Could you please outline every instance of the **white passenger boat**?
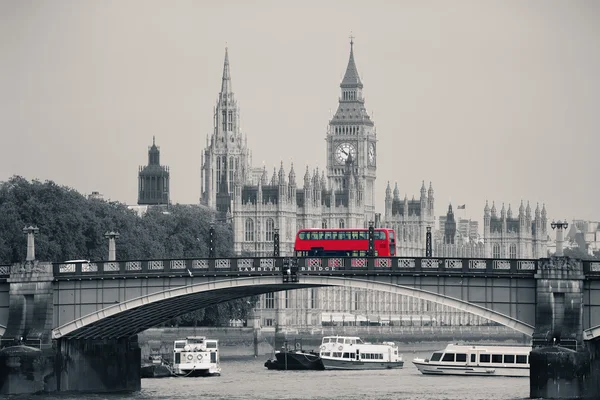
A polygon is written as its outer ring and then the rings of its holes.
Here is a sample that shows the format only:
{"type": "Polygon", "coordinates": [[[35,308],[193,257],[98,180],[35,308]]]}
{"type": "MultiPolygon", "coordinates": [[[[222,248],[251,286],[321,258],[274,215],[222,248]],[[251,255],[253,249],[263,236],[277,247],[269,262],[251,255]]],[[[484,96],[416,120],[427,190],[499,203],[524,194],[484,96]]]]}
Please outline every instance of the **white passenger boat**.
{"type": "Polygon", "coordinates": [[[188,337],[184,340],[176,340],[174,343],[173,373],[177,375],[194,377],[199,376],[220,375],[221,371],[219,360],[218,345],[218,340],[214,340],[201,336],[188,337]]]}
{"type": "Polygon", "coordinates": [[[449,344],[444,350],[435,351],[429,359],[414,358],[413,363],[422,374],[449,375],[505,376],[518,377],[529,377],[530,366],[529,361],[529,354],[533,348],[529,346],[521,346],[449,344]]]}
{"type": "Polygon", "coordinates": [[[362,370],[383,369],[402,368],[404,362],[401,355],[398,352],[398,347],[392,342],[384,342],[380,344],[365,343],[359,337],[349,336],[330,336],[323,337],[320,349],[320,355],[323,365],[326,370],[362,370]]]}

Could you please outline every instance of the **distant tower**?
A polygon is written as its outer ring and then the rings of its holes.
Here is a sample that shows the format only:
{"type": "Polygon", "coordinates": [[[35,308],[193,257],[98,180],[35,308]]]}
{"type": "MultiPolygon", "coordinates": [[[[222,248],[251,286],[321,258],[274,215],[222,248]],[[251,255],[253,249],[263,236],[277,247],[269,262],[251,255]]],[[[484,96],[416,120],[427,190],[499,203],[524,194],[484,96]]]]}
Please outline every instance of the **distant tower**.
{"type": "Polygon", "coordinates": [[[236,175],[243,186],[249,178],[250,160],[249,154],[246,144],[246,139],[242,134],[240,125],[239,108],[232,89],[228,51],[226,47],[221,84],[221,88],[214,111],[214,128],[212,134],[206,140],[206,148],[202,154],[201,185],[201,204],[217,209],[217,198],[220,193],[220,200],[219,207],[229,209],[232,204],[226,205],[227,197],[233,194],[236,175]]]}
{"type": "Polygon", "coordinates": [[[148,152],[148,166],[139,166],[138,181],[138,205],[168,205],[170,201],[169,190],[169,167],[160,165],[160,150],[155,144],[155,140],[153,136],[153,143],[148,152]]]}
{"type": "Polygon", "coordinates": [[[454,244],[455,240],[456,230],[456,224],[451,204],[450,204],[448,208],[445,225],[444,232],[444,244],[454,244]]]}
{"type": "Polygon", "coordinates": [[[365,221],[374,221],[375,213],[375,190],[377,149],[376,148],[377,138],[374,124],[367,112],[363,95],[363,86],[356,67],[353,51],[354,40],[351,36],[349,60],[346,71],[340,86],[340,93],[338,109],[330,121],[326,138],[327,144],[327,174],[331,188],[335,190],[343,189],[346,172],[346,161],[351,157],[354,161],[352,165],[358,178],[358,188],[364,190],[364,197],[365,221]]]}

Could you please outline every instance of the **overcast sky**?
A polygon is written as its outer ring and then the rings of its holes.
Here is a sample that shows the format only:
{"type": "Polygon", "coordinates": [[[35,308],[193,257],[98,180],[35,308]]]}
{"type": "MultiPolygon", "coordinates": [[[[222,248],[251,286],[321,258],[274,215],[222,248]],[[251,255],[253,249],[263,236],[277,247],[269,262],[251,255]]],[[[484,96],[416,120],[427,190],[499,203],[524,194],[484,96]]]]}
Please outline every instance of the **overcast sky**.
{"type": "Polygon", "coordinates": [[[241,110],[241,123],[257,166],[266,165],[270,172],[283,159],[287,173],[291,161],[301,175],[307,166],[325,168],[325,135],[329,118],[336,109],[340,82],[348,61],[350,32],[355,36],[355,59],[364,84],[367,108],[376,124],[378,139],[377,205],[382,213],[386,182],[398,183],[400,193],[418,197],[422,179],[434,184],[437,215],[445,213],[448,203],[467,205],[465,216],[482,220],[485,200],[512,204],[515,215],[521,199],[547,204],[549,219],[599,219],[600,121],[600,2],[596,1],[260,1],[256,0],[202,1],[0,1],[0,182],[16,174],[29,179],[52,180],[87,194],[97,190],[109,199],[136,204],[138,166],[147,164],[147,151],[154,135],[161,150],[161,161],[171,170],[171,198],[174,203],[198,203],[200,195],[200,155],[213,128],[213,110],[220,88],[225,46],[229,48],[233,89],[241,110]]]}

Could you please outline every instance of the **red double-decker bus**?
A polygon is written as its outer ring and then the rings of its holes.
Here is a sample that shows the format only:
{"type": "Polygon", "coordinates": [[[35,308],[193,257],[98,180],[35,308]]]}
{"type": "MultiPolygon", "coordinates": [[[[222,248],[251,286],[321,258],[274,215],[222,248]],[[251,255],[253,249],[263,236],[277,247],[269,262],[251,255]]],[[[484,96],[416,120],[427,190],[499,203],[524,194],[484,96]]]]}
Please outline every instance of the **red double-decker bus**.
{"type": "MultiPolygon", "coordinates": [[[[369,235],[368,229],[357,229],[303,229],[298,231],[296,238],[294,250],[297,257],[303,257],[312,256],[333,257],[364,257],[368,255],[368,251],[369,243],[368,239],[369,235]]],[[[396,238],[395,231],[391,229],[381,228],[374,228],[374,238],[375,256],[395,256],[396,252],[396,238]]]]}

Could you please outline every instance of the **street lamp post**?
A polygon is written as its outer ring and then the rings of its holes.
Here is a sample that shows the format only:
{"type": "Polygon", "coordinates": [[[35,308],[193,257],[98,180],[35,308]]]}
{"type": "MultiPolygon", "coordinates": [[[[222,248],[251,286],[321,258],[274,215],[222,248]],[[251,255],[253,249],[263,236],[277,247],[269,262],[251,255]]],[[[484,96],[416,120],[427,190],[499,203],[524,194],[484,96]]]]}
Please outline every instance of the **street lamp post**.
{"type": "Polygon", "coordinates": [[[568,224],[566,220],[563,223],[559,220],[558,222],[552,221],[551,226],[552,230],[556,229],[557,230],[556,237],[556,249],[555,256],[560,257],[564,256],[563,249],[563,229],[567,229],[568,228],[568,224]]]}
{"type": "Polygon", "coordinates": [[[375,255],[374,240],[374,225],[373,221],[369,221],[368,236],[368,251],[369,257],[374,257],[375,255]]]}
{"type": "Polygon", "coordinates": [[[279,257],[280,255],[280,245],[279,228],[275,228],[274,230],[273,241],[274,257],[279,257]]]}
{"type": "Polygon", "coordinates": [[[426,229],[426,257],[432,257],[432,244],[431,231],[431,227],[428,226],[426,229]]]}

